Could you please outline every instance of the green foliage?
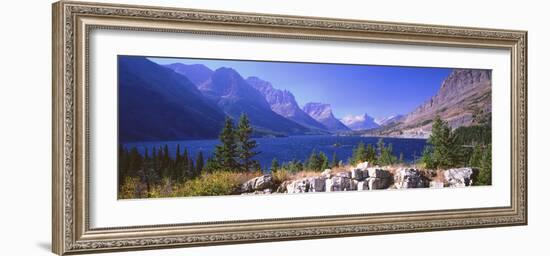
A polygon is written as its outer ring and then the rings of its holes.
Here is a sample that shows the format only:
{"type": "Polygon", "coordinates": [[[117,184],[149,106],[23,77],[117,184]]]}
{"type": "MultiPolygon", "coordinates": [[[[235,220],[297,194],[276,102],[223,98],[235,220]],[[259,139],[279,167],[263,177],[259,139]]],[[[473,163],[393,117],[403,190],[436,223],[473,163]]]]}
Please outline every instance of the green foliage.
{"type": "Polygon", "coordinates": [[[365,147],[365,145],[362,141],[358,143],[357,147],[354,148],[352,153],[351,162],[354,165],[366,161],[367,157],[367,151],[365,147]]]}
{"type": "Polygon", "coordinates": [[[249,175],[237,172],[222,171],[224,172],[217,172],[205,174],[186,182],[179,188],[175,191],[175,196],[214,196],[235,194],[240,185],[245,181],[255,176],[262,175],[259,173],[249,173],[249,175]]]}
{"type": "Polygon", "coordinates": [[[235,133],[233,122],[231,118],[227,117],[222,131],[219,136],[220,144],[216,146],[214,155],[219,167],[219,170],[226,171],[235,171],[241,169],[237,160],[239,152],[238,151],[237,139],[235,133]]]}
{"type": "Polygon", "coordinates": [[[378,164],[383,165],[391,165],[397,163],[397,157],[393,155],[393,148],[391,143],[386,146],[382,138],[381,137],[377,143],[377,150],[379,154],[377,161],[378,164]]]}
{"type": "Polygon", "coordinates": [[[474,182],[475,185],[491,185],[492,183],[492,146],[493,145],[489,144],[485,147],[481,161],[481,165],[479,171],[478,177],[477,178],[474,182]]]}
{"type": "Polygon", "coordinates": [[[280,166],[278,160],[275,158],[273,158],[272,161],[271,166],[270,168],[271,172],[275,172],[280,169],[280,166]]]}
{"type": "Polygon", "coordinates": [[[456,128],[453,132],[456,138],[456,142],[460,145],[470,145],[479,144],[486,145],[491,143],[492,136],[491,125],[473,125],[475,126],[462,127],[456,128]]]}
{"type": "Polygon", "coordinates": [[[337,167],[339,166],[339,162],[337,158],[336,152],[333,152],[333,153],[330,165],[331,169],[333,167],[337,167]]]}
{"type": "Polygon", "coordinates": [[[322,166],[322,160],[314,149],[310,155],[310,156],[307,162],[307,169],[315,171],[317,171],[321,170],[322,166]]]}
{"type": "Polygon", "coordinates": [[[433,152],[431,157],[433,162],[433,165],[437,168],[442,168],[440,169],[449,168],[455,166],[459,160],[458,151],[459,153],[459,146],[457,143],[455,135],[453,134],[450,126],[438,116],[435,119],[432,128],[432,133],[427,142],[433,146],[433,152]]]}
{"type": "Polygon", "coordinates": [[[329,162],[328,158],[324,152],[320,151],[318,157],[321,163],[321,168],[320,166],[319,171],[322,171],[329,168],[329,162]]]}
{"type": "Polygon", "coordinates": [[[294,173],[299,172],[304,170],[304,165],[302,162],[295,159],[294,159],[291,161],[283,164],[281,169],[287,170],[292,173],[294,173]]]}
{"type": "Polygon", "coordinates": [[[200,176],[204,168],[205,163],[204,161],[204,157],[202,151],[199,151],[199,152],[196,159],[195,163],[196,163],[195,169],[198,177],[199,176],[200,176]]]}
{"type": "Polygon", "coordinates": [[[376,152],[375,148],[371,145],[373,144],[368,144],[367,146],[365,158],[365,161],[368,161],[369,163],[376,164],[377,161],[376,152]]]}
{"type": "Polygon", "coordinates": [[[481,144],[476,144],[472,153],[469,159],[469,161],[468,165],[472,167],[481,167],[481,164],[483,156],[483,149],[481,144]]]}
{"type": "Polygon", "coordinates": [[[255,156],[260,153],[253,150],[257,147],[257,142],[251,138],[253,131],[247,116],[243,113],[240,118],[236,133],[238,140],[238,156],[240,159],[241,170],[245,171],[258,170],[259,163],[255,160],[251,159],[255,156]]]}
{"type": "Polygon", "coordinates": [[[428,145],[424,147],[424,150],[421,157],[420,162],[423,163],[425,168],[432,169],[436,168],[436,167],[432,158],[433,151],[433,147],[429,145],[428,145]]]}

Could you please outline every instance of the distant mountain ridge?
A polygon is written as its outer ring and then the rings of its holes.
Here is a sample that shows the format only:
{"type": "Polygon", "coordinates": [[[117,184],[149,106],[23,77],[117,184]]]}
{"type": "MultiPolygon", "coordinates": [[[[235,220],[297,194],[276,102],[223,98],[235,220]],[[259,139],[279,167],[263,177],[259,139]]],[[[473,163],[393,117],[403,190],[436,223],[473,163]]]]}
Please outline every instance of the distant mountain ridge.
{"type": "Polygon", "coordinates": [[[350,129],[337,119],[333,114],[332,109],[330,104],[313,102],[304,104],[303,111],[316,120],[325,126],[329,131],[333,132],[337,132],[350,131],[350,129]]]}
{"type": "Polygon", "coordinates": [[[209,68],[204,65],[200,64],[195,64],[189,65],[181,63],[171,63],[164,66],[180,74],[185,76],[187,78],[194,84],[198,87],[199,86],[210,78],[214,72],[209,68]]]}
{"type": "Polygon", "coordinates": [[[365,130],[372,129],[380,127],[380,125],[376,123],[374,118],[369,116],[366,112],[365,114],[356,116],[350,115],[343,117],[343,118],[339,120],[345,125],[352,130],[365,130]]]}
{"type": "Polygon", "coordinates": [[[236,119],[243,113],[246,113],[252,125],[256,127],[256,131],[261,134],[286,135],[309,134],[311,130],[272,111],[271,107],[262,94],[243,79],[241,75],[233,69],[223,67],[216,70],[208,80],[199,86],[199,90],[208,98],[212,100],[227,114],[236,119]]]}
{"type": "Polygon", "coordinates": [[[306,127],[313,129],[324,130],[328,130],[325,126],[311,117],[300,108],[294,96],[290,91],[275,89],[272,84],[257,77],[248,77],[246,80],[250,85],[261,93],[267,101],[273,111],[280,115],[306,127]]]}
{"type": "Polygon", "coordinates": [[[400,114],[396,115],[392,115],[387,117],[381,118],[375,118],[374,122],[380,126],[385,126],[394,123],[398,122],[405,116],[403,115],[400,114]]]}

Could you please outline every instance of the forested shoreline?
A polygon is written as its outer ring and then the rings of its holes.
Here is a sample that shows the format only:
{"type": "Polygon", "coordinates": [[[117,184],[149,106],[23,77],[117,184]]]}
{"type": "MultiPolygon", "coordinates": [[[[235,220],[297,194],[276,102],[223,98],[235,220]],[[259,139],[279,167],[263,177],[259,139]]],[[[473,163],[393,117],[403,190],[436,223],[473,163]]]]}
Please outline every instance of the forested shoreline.
{"type": "Polygon", "coordinates": [[[187,148],[181,148],[178,143],[175,154],[170,152],[168,146],[154,147],[150,152],[147,148],[142,155],[136,147],[127,148],[119,145],[119,171],[118,176],[119,198],[140,198],[173,196],[218,195],[231,194],[233,189],[246,179],[268,172],[281,176],[303,172],[321,172],[327,169],[343,168],[364,162],[380,166],[414,166],[419,168],[436,170],[448,168],[469,166],[477,169],[475,185],[491,185],[491,127],[487,125],[479,125],[459,128],[452,130],[447,123],[439,118],[435,118],[431,135],[422,155],[412,163],[404,163],[402,154],[394,154],[391,143],[387,145],[381,137],[376,144],[365,144],[361,142],[353,148],[352,156],[348,159],[338,159],[335,154],[330,157],[322,151],[313,150],[307,159],[279,162],[275,157],[269,168],[261,167],[254,157],[262,152],[257,152],[257,142],[252,138],[253,130],[246,115],[242,115],[236,125],[230,117],[226,119],[224,127],[219,136],[219,143],[215,148],[213,155],[206,160],[202,151],[194,156],[190,155],[187,148]]]}

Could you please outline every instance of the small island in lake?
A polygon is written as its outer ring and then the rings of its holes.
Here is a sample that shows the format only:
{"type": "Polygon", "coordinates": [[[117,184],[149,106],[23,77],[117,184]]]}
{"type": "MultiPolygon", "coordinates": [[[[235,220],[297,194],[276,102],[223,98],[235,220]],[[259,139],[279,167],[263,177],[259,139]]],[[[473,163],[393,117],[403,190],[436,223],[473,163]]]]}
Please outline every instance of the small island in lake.
{"type": "Polygon", "coordinates": [[[491,71],[487,70],[281,62],[118,56],[119,111],[118,199],[199,196],[243,195],[376,190],[391,189],[463,187],[491,184],[491,71]]]}

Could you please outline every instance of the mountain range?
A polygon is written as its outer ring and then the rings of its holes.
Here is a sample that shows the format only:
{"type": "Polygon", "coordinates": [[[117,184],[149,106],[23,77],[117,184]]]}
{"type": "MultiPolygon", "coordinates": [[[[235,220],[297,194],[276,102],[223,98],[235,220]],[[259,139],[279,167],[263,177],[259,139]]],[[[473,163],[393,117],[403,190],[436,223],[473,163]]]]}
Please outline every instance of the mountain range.
{"type": "Polygon", "coordinates": [[[461,69],[454,69],[451,73],[442,83],[437,93],[432,97],[412,111],[395,122],[387,124],[371,134],[376,135],[410,137],[428,137],[431,132],[431,126],[436,115],[450,124],[452,128],[482,124],[490,124],[492,111],[491,96],[491,70],[461,69]]]}
{"type": "Polygon", "coordinates": [[[236,120],[245,112],[255,130],[255,136],[278,136],[347,133],[366,135],[398,136],[407,137],[426,137],[430,133],[432,120],[437,114],[450,123],[453,128],[486,122],[490,120],[491,108],[491,72],[487,70],[477,70],[455,69],[443,82],[436,95],[406,115],[395,115],[383,118],[374,118],[365,113],[357,116],[349,115],[339,119],[334,116],[331,105],[326,103],[314,102],[307,103],[301,108],[292,92],[275,88],[271,83],[255,76],[244,78],[235,69],[224,67],[213,70],[202,64],[187,65],[182,63],[160,65],[144,57],[120,56],[119,61],[119,137],[121,141],[169,140],[186,139],[208,139],[217,137],[226,118],[230,117],[236,120]]]}
{"type": "Polygon", "coordinates": [[[355,116],[351,115],[345,116],[345,117],[341,119],[341,122],[352,130],[365,130],[377,128],[381,126],[374,118],[365,113],[366,114],[355,116]]]}

